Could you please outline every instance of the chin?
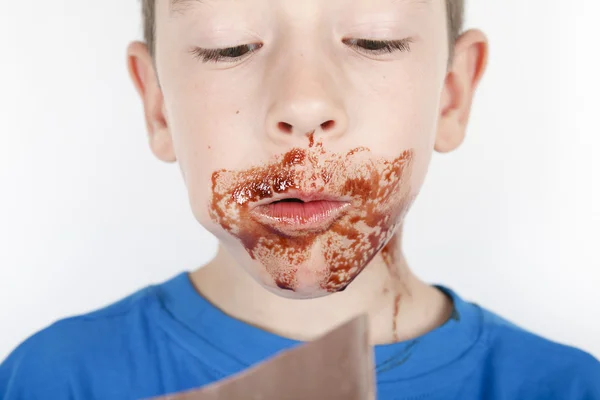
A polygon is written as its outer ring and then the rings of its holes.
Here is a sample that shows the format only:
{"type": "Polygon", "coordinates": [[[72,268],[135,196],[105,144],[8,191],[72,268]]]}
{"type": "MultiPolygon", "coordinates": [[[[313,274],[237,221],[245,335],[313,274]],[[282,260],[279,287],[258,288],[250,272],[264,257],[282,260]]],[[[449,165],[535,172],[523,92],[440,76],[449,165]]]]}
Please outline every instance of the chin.
{"type": "MultiPolygon", "coordinates": [[[[336,293],[342,292],[347,288],[351,281],[332,287],[331,285],[327,286],[329,275],[327,265],[314,264],[310,265],[301,265],[294,269],[292,281],[283,276],[277,276],[273,277],[270,273],[260,273],[253,276],[259,285],[268,291],[280,297],[292,299],[314,299],[324,297],[336,293]]],[[[279,271],[286,271],[284,267],[275,269],[279,271]]]]}
{"type": "MultiPolygon", "coordinates": [[[[263,288],[276,295],[283,298],[292,299],[302,300],[315,299],[325,297],[332,294],[336,292],[329,290],[322,289],[321,287],[308,287],[304,288],[299,286],[293,290],[281,288],[276,285],[261,282],[260,284],[263,288]]],[[[345,287],[337,291],[338,292],[341,292],[345,290],[345,287]]]]}

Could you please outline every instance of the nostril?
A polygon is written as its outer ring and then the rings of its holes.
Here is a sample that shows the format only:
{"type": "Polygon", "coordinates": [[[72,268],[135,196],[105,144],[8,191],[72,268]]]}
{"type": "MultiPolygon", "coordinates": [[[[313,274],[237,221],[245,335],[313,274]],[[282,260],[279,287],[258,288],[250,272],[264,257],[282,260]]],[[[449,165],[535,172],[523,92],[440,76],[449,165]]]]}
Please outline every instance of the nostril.
{"type": "Polygon", "coordinates": [[[331,129],[335,126],[335,121],[331,120],[329,120],[321,124],[321,128],[325,131],[331,129]]]}
{"type": "Polygon", "coordinates": [[[286,133],[292,133],[292,129],[293,129],[292,125],[284,122],[279,122],[278,124],[278,128],[282,131],[286,133]]]}

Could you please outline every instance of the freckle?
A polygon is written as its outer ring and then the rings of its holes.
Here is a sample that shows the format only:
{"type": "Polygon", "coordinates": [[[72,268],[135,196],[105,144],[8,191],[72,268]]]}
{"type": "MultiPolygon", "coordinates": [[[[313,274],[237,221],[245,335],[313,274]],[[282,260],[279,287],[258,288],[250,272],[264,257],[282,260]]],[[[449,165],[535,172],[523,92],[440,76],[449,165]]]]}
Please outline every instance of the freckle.
{"type": "Polygon", "coordinates": [[[211,146],[208,146],[209,151],[211,148],[211,146]]]}

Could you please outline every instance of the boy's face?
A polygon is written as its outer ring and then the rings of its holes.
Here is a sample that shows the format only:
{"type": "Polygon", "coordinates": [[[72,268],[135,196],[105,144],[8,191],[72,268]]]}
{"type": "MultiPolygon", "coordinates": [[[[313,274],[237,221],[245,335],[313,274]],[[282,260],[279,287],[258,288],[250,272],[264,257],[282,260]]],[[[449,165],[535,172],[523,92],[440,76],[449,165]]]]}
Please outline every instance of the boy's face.
{"type": "Polygon", "coordinates": [[[168,3],[172,0],[160,0],[156,12],[156,76],[147,57],[132,63],[143,94],[152,149],[163,161],[178,161],[189,192],[192,211],[199,222],[214,234],[244,268],[263,286],[285,297],[316,297],[344,289],[391,238],[423,183],[433,148],[447,152],[460,143],[464,129],[457,121],[446,121],[456,105],[456,89],[447,76],[448,47],[445,0],[418,1],[414,0],[213,0],[168,3]],[[144,59],[145,71],[138,61],[144,59]]]}

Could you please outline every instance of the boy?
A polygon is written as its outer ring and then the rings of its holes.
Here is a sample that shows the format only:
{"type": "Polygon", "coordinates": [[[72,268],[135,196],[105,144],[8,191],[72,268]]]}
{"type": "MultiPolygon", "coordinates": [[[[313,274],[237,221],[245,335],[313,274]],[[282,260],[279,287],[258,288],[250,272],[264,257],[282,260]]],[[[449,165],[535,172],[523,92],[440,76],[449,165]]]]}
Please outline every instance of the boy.
{"type": "Polygon", "coordinates": [[[486,66],[487,44],[483,33],[473,30],[460,34],[463,5],[461,0],[144,0],[146,43],[134,42],[128,49],[129,71],[143,102],[151,150],[160,160],[180,163],[195,218],[221,241],[217,257],[203,268],[148,288],[94,313],[60,321],[25,341],[0,367],[0,398],[5,399],[126,399],[145,398],[196,388],[238,372],[304,340],[311,340],[358,314],[367,313],[375,352],[378,399],[600,399],[600,363],[586,353],[542,339],[463,299],[450,289],[428,286],[411,273],[401,249],[402,222],[424,179],[432,151],[450,152],[463,141],[473,95],[486,66]]]}

